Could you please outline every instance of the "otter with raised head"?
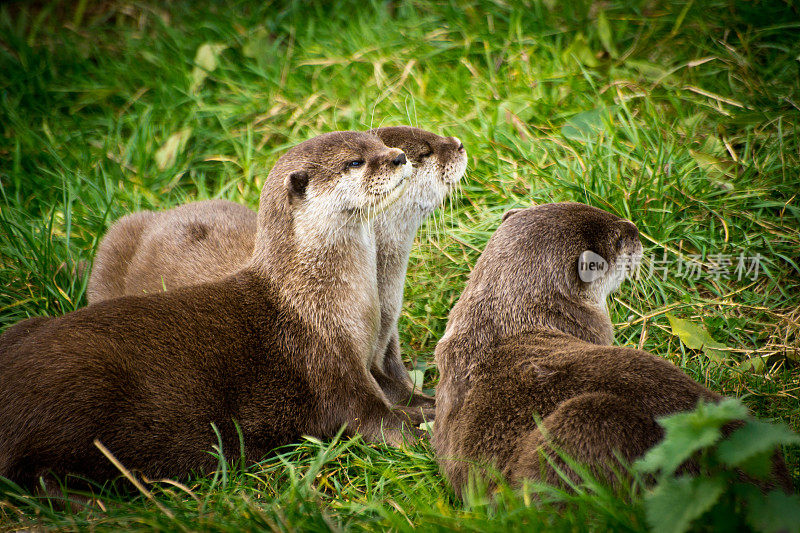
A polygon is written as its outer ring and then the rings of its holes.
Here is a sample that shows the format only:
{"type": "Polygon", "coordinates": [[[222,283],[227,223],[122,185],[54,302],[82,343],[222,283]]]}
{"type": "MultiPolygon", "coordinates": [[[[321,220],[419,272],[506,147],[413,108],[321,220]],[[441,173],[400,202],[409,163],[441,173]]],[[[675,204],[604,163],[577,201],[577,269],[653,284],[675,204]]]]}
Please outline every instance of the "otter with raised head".
{"type": "Polygon", "coordinates": [[[280,158],[270,173],[262,191],[252,260],[240,271],[220,281],[143,296],[128,296],[101,302],[55,319],[34,318],[12,326],[0,339],[0,474],[28,488],[49,471],[58,476],[73,474],[100,481],[119,474],[92,443],[96,438],[129,468],[155,479],[214,469],[217,461],[208,452],[219,440],[229,461],[239,456],[239,429],[243,437],[245,460],[259,460],[271,450],[305,435],[328,438],[345,425],[347,434],[360,433],[365,439],[398,445],[416,433],[405,424],[419,424],[423,418],[412,409],[392,408],[368,370],[380,324],[374,238],[369,217],[392,204],[404,191],[411,168],[401,150],[387,147],[375,136],[359,132],[331,132],[300,144],[280,158]]]}
{"type": "Polygon", "coordinates": [[[415,175],[405,196],[376,218],[374,228],[377,246],[378,287],[381,309],[381,326],[372,363],[372,371],[388,398],[395,403],[416,406],[434,406],[434,399],[413,391],[413,386],[403,362],[399,342],[398,322],[402,309],[404,286],[409,257],[416,233],[421,224],[440,204],[465,173],[467,162],[466,149],[457,137],[442,137],[418,128],[399,126],[379,128],[371,131],[382,139],[385,144],[402,149],[414,165],[415,175]]]}
{"type": "MultiPolygon", "coordinates": [[[[219,279],[241,268],[252,253],[256,228],[256,213],[243,206],[226,200],[211,200],[190,203],[162,212],[145,211],[125,216],[112,226],[98,247],[87,289],[87,296],[90,303],[128,295],[157,292],[219,279]]],[[[433,399],[420,393],[412,393],[413,387],[402,361],[397,324],[401,312],[403,291],[407,265],[415,234],[422,223],[440,204],[465,173],[467,161],[466,150],[457,138],[439,136],[419,128],[398,126],[370,130],[388,146],[402,149],[414,167],[406,193],[394,204],[375,217],[374,228],[377,250],[377,277],[381,314],[380,327],[371,364],[373,374],[391,402],[416,406],[433,406],[433,399]]]]}
{"type": "MultiPolygon", "coordinates": [[[[440,374],[433,441],[442,469],[458,494],[464,489],[472,464],[491,464],[514,485],[526,478],[542,478],[552,484],[564,484],[556,472],[541,461],[542,452],[577,483],[578,478],[552,449],[552,445],[590,467],[596,475],[613,481],[617,452],[628,463],[641,456],[664,436],[656,418],[695,407],[699,400],[716,401],[722,398],[694,381],[668,361],[636,349],[612,346],[613,334],[605,298],[622,283],[628,266],[637,263],[643,252],[635,224],[594,207],[576,203],[554,203],[509,212],[481,255],[458,302],[452,309],[446,330],[436,349],[435,358],[440,374]],[[607,261],[600,276],[579,276],[579,262],[588,250],[607,261]],[[541,417],[542,429],[535,422],[536,414],[541,417]]],[[[791,487],[784,464],[777,460],[778,477],[785,488],[791,487]]]]}

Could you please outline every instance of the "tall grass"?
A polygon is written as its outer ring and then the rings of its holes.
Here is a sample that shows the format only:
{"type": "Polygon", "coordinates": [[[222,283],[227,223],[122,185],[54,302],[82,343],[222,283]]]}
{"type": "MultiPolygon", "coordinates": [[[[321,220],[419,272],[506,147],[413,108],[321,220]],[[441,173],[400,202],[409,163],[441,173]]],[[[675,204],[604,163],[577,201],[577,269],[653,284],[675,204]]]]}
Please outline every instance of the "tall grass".
{"type": "MultiPolygon", "coordinates": [[[[461,189],[421,229],[409,268],[400,338],[408,362],[427,369],[425,386],[436,386],[432,352],[471,268],[507,208],[568,199],[585,202],[632,219],[640,227],[647,258],[668,261],[668,271],[625,284],[610,305],[619,343],[643,348],[673,361],[699,382],[721,393],[741,397],[756,414],[799,428],[800,250],[800,132],[799,8],[791,1],[487,1],[472,6],[442,0],[431,2],[342,2],[335,4],[292,2],[53,2],[4,4],[0,13],[0,328],[30,316],[63,314],[85,305],[85,282],[75,265],[92,259],[97,241],[115,219],[137,209],[164,209],[191,200],[222,197],[256,207],[261,184],[272,163],[292,144],[326,131],[407,123],[460,138],[469,152],[469,168],[461,189]],[[723,364],[687,347],[671,332],[667,312],[705,326],[713,338],[729,347],[723,364]],[[717,277],[707,272],[717,255],[763,257],[755,280],[717,277]],[[678,263],[696,257],[707,269],[696,279],[678,275],[678,263]],[[209,44],[217,67],[208,73],[209,62],[197,51],[209,44]],[[745,363],[750,357],[764,363],[755,369],[745,363]]],[[[507,529],[644,528],[640,504],[595,494],[558,497],[555,507],[509,496],[496,504],[456,501],[437,471],[431,449],[425,443],[403,451],[354,442],[308,443],[296,444],[252,471],[232,470],[225,479],[198,478],[186,487],[160,485],[155,496],[174,513],[171,519],[146,499],[107,497],[105,511],[64,512],[30,499],[0,501],[0,514],[11,523],[70,529],[411,529],[507,529]]],[[[800,477],[800,454],[793,448],[786,455],[796,480],[800,477]]]]}

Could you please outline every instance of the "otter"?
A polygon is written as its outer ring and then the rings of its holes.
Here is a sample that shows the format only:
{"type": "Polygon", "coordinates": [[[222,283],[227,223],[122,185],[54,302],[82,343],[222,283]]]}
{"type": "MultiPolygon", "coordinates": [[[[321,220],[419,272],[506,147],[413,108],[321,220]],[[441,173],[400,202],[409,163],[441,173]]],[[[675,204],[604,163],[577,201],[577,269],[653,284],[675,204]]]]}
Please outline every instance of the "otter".
{"type": "Polygon", "coordinates": [[[380,324],[374,241],[370,218],[402,196],[412,167],[401,150],[387,147],[377,137],[361,132],[332,132],[297,145],[280,158],[267,177],[261,193],[254,250],[246,267],[221,280],[149,295],[127,296],[96,303],[58,318],[33,318],[12,326],[0,338],[0,474],[29,489],[42,476],[78,476],[102,482],[119,474],[92,442],[99,441],[126,467],[153,479],[214,470],[217,460],[208,453],[219,442],[228,460],[239,460],[241,434],[245,461],[258,461],[275,448],[307,435],[329,438],[344,426],[347,435],[360,433],[365,440],[398,446],[420,434],[413,426],[424,421],[417,409],[392,407],[368,370],[380,324]]]}
{"type": "Polygon", "coordinates": [[[221,279],[245,266],[252,256],[257,228],[257,214],[246,206],[224,200],[215,199],[188,203],[164,212],[145,210],[126,215],[113,224],[98,246],[87,287],[87,299],[90,304],[127,295],[142,295],[221,279]]]}
{"type": "Polygon", "coordinates": [[[377,128],[370,131],[382,139],[385,144],[402,149],[414,164],[416,175],[404,197],[375,218],[374,230],[377,244],[377,271],[381,313],[381,325],[372,363],[372,372],[389,399],[395,403],[424,407],[433,407],[434,399],[415,391],[403,362],[399,341],[398,321],[402,310],[403,292],[409,257],[416,233],[421,224],[442,202],[463,176],[467,165],[467,154],[462,142],[457,137],[442,137],[421,129],[407,126],[377,128]]]}
{"type": "MultiPolygon", "coordinates": [[[[90,303],[128,295],[156,292],[219,279],[241,268],[252,253],[256,230],[256,214],[245,206],[224,200],[208,200],[186,204],[163,212],[144,211],[125,216],[113,225],[99,245],[87,288],[87,296],[90,303]]],[[[401,314],[403,290],[408,261],[415,234],[422,223],[442,202],[466,171],[467,157],[463,144],[456,137],[442,137],[422,129],[406,126],[376,128],[367,132],[378,136],[387,146],[402,149],[415,168],[407,190],[400,200],[376,216],[373,225],[377,248],[377,274],[381,316],[381,324],[370,366],[373,374],[391,402],[413,406],[432,407],[434,399],[415,391],[402,360],[397,323],[401,314]]]]}
{"type": "MultiPolygon", "coordinates": [[[[577,203],[553,203],[508,212],[474,267],[462,295],[451,311],[445,333],[435,348],[435,360],[440,373],[437,395],[434,446],[443,472],[459,495],[465,489],[472,464],[491,464],[514,486],[531,477],[564,487],[563,479],[542,459],[542,453],[577,483],[578,478],[552,448],[559,449],[590,468],[594,474],[615,484],[617,453],[628,463],[641,456],[664,436],[655,419],[672,413],[693,409],[700,400],[716,402],[722,397],[700,385],[668,361],[641,350],[612,346],[613,330],[606,304],[607,295],[616,290],[643,253],[636,225],[603,210],[577,203]],[[589,255],[605,267],[593,276],[581,276],[579,265],[589,255]],[[541,427],[534,418],[541,417],[541,427]]],[[[781,485],[791,490],[785,463],[775,461],[781,485]]]]}

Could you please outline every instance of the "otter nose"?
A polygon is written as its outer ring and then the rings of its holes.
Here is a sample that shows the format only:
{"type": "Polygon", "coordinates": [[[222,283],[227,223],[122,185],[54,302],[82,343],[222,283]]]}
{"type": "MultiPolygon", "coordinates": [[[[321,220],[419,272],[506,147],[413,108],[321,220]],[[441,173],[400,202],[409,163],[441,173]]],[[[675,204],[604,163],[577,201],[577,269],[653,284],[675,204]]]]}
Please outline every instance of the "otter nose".
{"type": "Polygon", "coordinates": [[[455,143],[457,146],[457,151],[462,151],[464,150],[464,146],[460,139],[456,137],[452,137],[452,139],[455,143]]]}
{"type": "Polygon", "coordinates": [[[396,158],[392,160],[392,164],[396,166],[404,165],[407,161],[406,157],[404,153],[400,153],[396,158]]]}

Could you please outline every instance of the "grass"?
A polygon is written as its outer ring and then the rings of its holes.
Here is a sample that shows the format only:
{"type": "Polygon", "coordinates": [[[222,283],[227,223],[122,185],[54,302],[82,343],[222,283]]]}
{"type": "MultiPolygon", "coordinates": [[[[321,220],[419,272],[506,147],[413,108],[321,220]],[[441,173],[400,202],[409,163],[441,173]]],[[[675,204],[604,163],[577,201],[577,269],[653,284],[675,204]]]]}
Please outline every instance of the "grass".
{"type": "MultiPolygon", "coordinates": [[[[800,429],[800,265],[800,177],[800,40],[800,7],[790,0],[681,2],[489,1],[470,7],[442,0],[433,2],[343,2],[335,7],[297,2],[44,2],[0,7],[0,329],[30,316],[63,314],[85,305],[85,279],[74,275],[78,260],[91,260],[97,241],[116,218],[139,209],[165,209],[190,200],[221,197],[256,207],[264,176],[286,147],[326,131],[407,123],[460,138],[469,151],[469,168],[460,192],[424,226],[412,253],[400,330],[407,362],[428,369],[426,386],[437,383],[431,355],[470,269],[506,209],[547,201],[580,200],[634,220],[641,230],[647,258],[667,261],[668,272],[626,283],[610,304],[619,344],[638,346],[671,360],[708,388],[743,399],[755,414],[800,429]],[[704,325],[713,338],[727,347],[722,365],[672,335],[666,313],[704,325]],[[755,280],[717,277],[708,272],[720,255],[730,258],[761,256],[761,269],[755,280]],[[705,266],[701,276],[680,276],[677,266],[694,258],[705,266]],[[205,44],[217,45],[213,72],[199,50],[205,44]],[[765,363],[755,369],[745,363],[750,357],[765,363]]],[[[252,470],[233,469],[222,477],[194,479],[189,486],[156,485],[153,496],[169,513],[145,498],[108,494],[105,511],[61,512],[29,498],[0,500],[0,519],[12,528],[35,524],[55,529],[356,529],[573,530],[586,527],[643,530],[640,500],[593,492],[552,496],[553,504],[526,505],[526,497],[508,495],[492,506],[480,499],[459,503],[439,475],[428,443],[401,451],[354,442],[299,443],[252,470]]],[[[800,454],[796,448],[785,452],[796,481],[800,478],[800,454]]]]}

